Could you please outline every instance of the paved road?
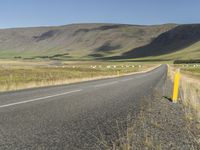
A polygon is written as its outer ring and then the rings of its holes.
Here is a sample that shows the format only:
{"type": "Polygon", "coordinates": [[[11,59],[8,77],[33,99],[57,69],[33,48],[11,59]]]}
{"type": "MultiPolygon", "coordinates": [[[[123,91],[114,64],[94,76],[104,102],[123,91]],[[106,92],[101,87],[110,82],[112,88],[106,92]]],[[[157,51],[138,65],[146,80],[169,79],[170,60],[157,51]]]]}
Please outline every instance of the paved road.
{"type": "Polygon", "coordinates": [[[162,87],[163,81],[165,80],[167,69],[167,65],[163,65],[158,68],[147,73],[131,75],[123,77],[119,77],[110,79],[105,79],[68,85],[24,90],[14,92],[0,93],[0,149],[20,149],[18,150],[27,149],[67,149],[71,150],[75,149],[94,149],[101,148],[101,142],[105,140],[108,141],[118,138],[118,127],[116,122],[123,126],[126,125],[127,115],[135,116],[143,104],[143,100],[145,97],[150,99],[155,87],[162,87]]]}

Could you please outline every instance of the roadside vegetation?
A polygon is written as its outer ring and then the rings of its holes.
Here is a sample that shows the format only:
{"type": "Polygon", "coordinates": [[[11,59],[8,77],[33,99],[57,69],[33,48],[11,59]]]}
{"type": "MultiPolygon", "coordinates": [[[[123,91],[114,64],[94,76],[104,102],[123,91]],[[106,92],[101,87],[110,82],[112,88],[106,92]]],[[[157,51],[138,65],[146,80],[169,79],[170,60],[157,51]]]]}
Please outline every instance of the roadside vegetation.
{"type": "Polygon", "coordinates": [[[48,62],[44,62],[14,61],[0,61],[0,91],[6,91],[37,87],[52,85],[55,85],[71,83],[89,80],[118,76],[131,73],[145,70],[154,66],[153,64],[149,65],[130,63],[126,63],[104,62],[64,62],[56,61],[48,62]]]}
{"type": "Polygon", "coordinates": [[[116,122],[118,131],[117,132],[117,140],[113,141],[107,141],[101,136],[100,145],[103,146],[103,149],[116,150],[133,150],[138,149],[153,150],[166,150],[173,149],[180,150],[185,149],[198,150],[200,147],[198,136],[200,135],[200,131],[192,122],[194,123],[194,121],[189,121],[185,116],[184,106],[179,104],[175,104],[163,97],[163,93],[168,95],[171,94],[171,89],[167,86],[171,86],[170,81],[168,80],[164,89],[159,88],[159,89],[155,88],[154,96],[150,98],[143,98],[142,103],[140,110],[137,114],[128,115],[128,116],[125,122],[116,122]]]}
{"type": "Polygon", "coordinates": [[[188,106],[185,108],[189,108],[186,111],[186,113],[189,119],[190,119],[194,118],[198,120],[199,124],[200,122],[200,64],[183,64],[181,65],[177,65],[173,66],[176,68],[180,68],[181,72],[181,82],[180,88],[181,86],[180,98],[185,106],[188,106]]]}
{"type": "Polygon", "coordinates": [[[200,133],[198,132],[194,132],[195,130],[200,131],[200,64],[184,64],[180,65],[175,65],[170,69],[171,71],[171,76],[173,75],[175,70],[178,68],[179,68],[181,72],[180,87],[180,103],[182,103],[185,114],[185,116],[188,122],[187,125],[187,130],[189,134],[199,146],[200,144],[200,138],[199,140],[200,133]]]}
{"type": "Polygon", "coordinates": [[[188,60],[176,60],[175,59],[174,64],[195,64],[200,63],[200,60],[198,59],[192,59],[188,60]]]}

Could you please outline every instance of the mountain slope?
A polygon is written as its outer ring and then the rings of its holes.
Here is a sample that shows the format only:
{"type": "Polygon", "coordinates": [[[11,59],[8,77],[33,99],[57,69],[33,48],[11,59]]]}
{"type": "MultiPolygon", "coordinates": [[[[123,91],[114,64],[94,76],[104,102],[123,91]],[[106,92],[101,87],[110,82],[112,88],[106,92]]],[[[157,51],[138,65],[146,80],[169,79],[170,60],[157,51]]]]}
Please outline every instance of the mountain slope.
{"type": "Polygon", "coordinates": [[[183,52],[184,54],[186,50],[189,54],[193,52],[198,58],[200,55],[197,56],[196,54],[199,50],[200,53],[200,48],[198,42],[199,40],[200,42],[200,25],[196,24],[190,25],[180,25],[174,28],[173,29],[163,33],[156,38],[150,43],[146,45],[141,47],[135,48],[132,50],[123,54],[123,57],[134,58],[146,57],[153,56],[153,57],[158,56],[166,56],[164,57],[169,56],[171,55],[171,59],[176,57],[172,57],[173,56],[177,55],[177,58],[182,56],[183,58],[183,52]]]}
{"type": "Polygon", "coordinates": [[[89,58],[115,56],[120,55],[133,49],[147,44],[151,42],[155,38],[162,33],[168,31],[177,25],[171,24],[152,26],[124,25],[112,24],[75,24],[73,25],[69,25],[57,27],[46,27],[28,28],[8,29],[4,29],[0,30],[0,58],[12,58],[14,57],[31,58],[39,56],[42,57],[53,57],[59,56],[64,58],[73,57],[78,58],[82,57],[89,58]]]}
{"type": "Polygon", "coordinates": [[[54,27],[19,28],[15,29],[0,29],[0,58],[31,58],[66,59],[95,59],[99,58],[116,59],[149,59],[168,59],[172,60],[177,59],[194,59],[200,57],[200,24],[178,25],[174,24],[154,25],[150,26],[115,24],[73,24],[69,25],[54,27]]]}

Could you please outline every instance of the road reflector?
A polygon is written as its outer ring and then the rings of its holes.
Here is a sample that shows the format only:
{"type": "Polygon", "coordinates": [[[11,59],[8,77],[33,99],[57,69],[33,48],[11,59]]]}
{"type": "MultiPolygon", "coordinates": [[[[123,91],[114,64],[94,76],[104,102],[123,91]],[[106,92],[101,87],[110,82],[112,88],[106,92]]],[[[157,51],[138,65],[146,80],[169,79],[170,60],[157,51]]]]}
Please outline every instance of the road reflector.
{"type": "Polygon", "coordinates": [[[175,104],[177,102],[178,98],[179,87],[180,75],[180,70],[179,68],[175,74],[174,79],[173,95],[172,100],[175,104]]]}

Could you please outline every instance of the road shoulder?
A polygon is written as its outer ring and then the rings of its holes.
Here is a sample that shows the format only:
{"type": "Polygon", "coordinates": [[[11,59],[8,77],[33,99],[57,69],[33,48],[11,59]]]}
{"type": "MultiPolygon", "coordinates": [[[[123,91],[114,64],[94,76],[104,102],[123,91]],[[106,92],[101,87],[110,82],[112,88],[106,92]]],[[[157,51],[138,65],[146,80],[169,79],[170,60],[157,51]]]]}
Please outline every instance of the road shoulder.
{"type": "Polygon", "coordinates": [[[178,150],[188,150],[192,149],[196,150],[200,149],[198,142],[197,136],[200,135],[200,132],[196,125],[194,121],[186,119],[186,113],[185,115],[184,106],[180,103],[173,104],[167,97],[169,97],[171,93],[171,88],[172,84],[168,79],[165,84],[164,88],[160,89],[156,88],[154,94],[154,99],[146,101],[146,105],[141,110],[137,118],[128,122],[127,125],[127,132],[126,137],[122,140],[120,139],[114,147],[130,147],[134,149],[158,149],[167,150],[171,149],[178,150]]]}

